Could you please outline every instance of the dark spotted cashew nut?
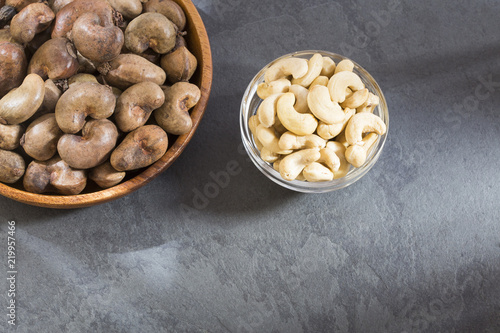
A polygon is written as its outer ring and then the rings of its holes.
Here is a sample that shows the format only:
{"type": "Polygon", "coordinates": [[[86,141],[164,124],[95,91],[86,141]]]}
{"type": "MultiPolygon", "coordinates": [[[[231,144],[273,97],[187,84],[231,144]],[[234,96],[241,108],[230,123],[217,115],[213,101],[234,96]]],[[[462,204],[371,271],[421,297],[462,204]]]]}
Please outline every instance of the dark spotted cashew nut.
{"type": "Polygon", "coordinates": [[[14,152],[0,149],[0,182],[12,184],[18,181],[23,175],[25,171],[25,162],[23,158],[18,154],[14,152]]]}
{"type": "Polygon", "coordinates": [[[67,134],[63,135],[59,140],[57,146],[57,150],[61,158],[73,168],[80,169],[87,169],[92,168],[106,161],[113,149],[115,148],[118,136],[118,131],[114,123],[107,119],[93,120],[88,121],[83,128],[81,136],[77,135],[67,134]]]}
{"type": "Polygon", "coordinates": [[[89,174],[89,178],[95,182],[99,186],[102,188],[108,188],[116,185],[120,183],[124,178],[127,172],[123,172],[118,171],[112,167],[109,161],[95,167],[91,170],[89,174]]]}
{"type": "Polygon", "coordinates": [[[150,82],[143,82],[132,86],[123,92],[118,99],[114,114],[115,116],[115,121],[119,129],[124,132],[130,132],[145,124],[149,118],[152,112],[162,106],[165,100],[165,95],[162,89],[157,84],[150,82]]]}
{"type": "Polygon", "coordinates": [[[110,158],[110,162],[114,169],[118,171],[126,171],[133,170],[149,166],[158,160],[164,155],[168,148],[168,137],[164,130],[158,126],[154,125],[145,125],[129,133],[120,144],[112,153],[110,158]]]}
{"type": "Polygon", "coordinates": [[[171,0],[148,0],[144,5],[144,12],[154,12],[162,14],[175,24],[178,30],[179,31],[183,31],[185,27],[186,23],[186,19],[185,14],[181,7],[178,4],[171,0]]]}
{"type": "Polygon", "coordinates": [[[44,43],[35,53],[31,59],[28,68],[28,73],[34,73],[40,75],[44,80],[48,78],[55,80],[68,78],[77,73],[79,66],[76,49],[72,43],[67,38],[53,38],[44,43]]]}
{"type": "Polygon", "coordinates": [[[57,143],[59,139],[63,134],[57,124],[54,113],[49,113],[38,118],[29,125],[21,139],[21,145],[27,154],[36,160],[45,161],[51,158],[56,154],[57,148],[57,143]]]}
{"type": "Polygon", "coordinates": [[[128,25],[125,31],[125,44],[126,48],[136,54],[140,54],[144,52],[149,48],[160,54],[166,54],[174,48],[176,41],[177,30],[174,24],[162,14],[156,13],[144,13],[131,21],[128,25]]]}
{"type": "Polygon", "coordinates": [[[34,3],[27,6],[12,18],[10,29],[12,35],[16,41],[22,44],[26,44],[34,39],[35,35],[47,29],[52,21],[55,17],[55,15],[49,6],[48,6],[43,3],[34,3]]]}
{"type": "Polygon", "coordinates": [[[58,156],[56,156],[47,161],[32,161],[29,165],[27,169],[23,180],[23,184],[26,191],[41,194],[39,193],[53,192],[65,195],[75,195],[81,193],[85,187],[87,182],[87,178],[85,170],[76,170],[72,168],[58,156]]]}
{"type": "Polygon", "coordinates": [[[188,111],[199,102],[201,94],[200,90],[196,85],[186,82],[178,82],[172,86],[164,89],[165,97],[165,103],[158,109],[154,111],[154,115],[157,122],[167,133],[178,135],[184,134],[190,131],[192,127],[192,121],[188,111]]]}
{"type": "Polygon", "coordinates": [[[22,82],[26,75],[27,65],[27,58],[23,48],[18,44],[5,41],[0,43],[0,98],[2,97],[14,88],[18,87],[22,82]]]}
{"type": "Polygon", "coordinates": [[[116,103],[116,99],[110,88],[101,84],[90,82],[85,82],[69,88],[61,97],[56,105],[55,114],[57,122],[63,132],[72,134],[76,133],[82,129],[88,116],[97,119],[104,119],[109,117],[113,114],[116,103]]]}
{"type": "Polygon", "coordinates": [[[7,150],[11,151],[17,148],[20,144],[20,140],[24,132],[24,129],[22,125],[6,125],[0,124],[0,149],[7,150]]]}

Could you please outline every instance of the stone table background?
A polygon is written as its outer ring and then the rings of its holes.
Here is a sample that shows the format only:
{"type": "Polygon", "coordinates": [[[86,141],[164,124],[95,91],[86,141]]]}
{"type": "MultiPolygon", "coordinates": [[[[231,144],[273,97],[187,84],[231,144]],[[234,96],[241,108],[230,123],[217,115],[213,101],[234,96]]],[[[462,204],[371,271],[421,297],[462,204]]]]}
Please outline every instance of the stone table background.
{"type": "Polygon", "coordinates": [[[95,207],[71,211],[34,208],[0,197],[0,224],[3,259],[1,266],[6,275],[7,220],[17,221],[17,325],[14,330],[6,325],[7,279],[0,278],[1,311],[0,331],[46,332],[500,332],[500,65],[500,1],[491,0],[461,1],[357,0],[352,1],[300,0],[261,1],[253,0],[195,0],[211,40],[214,67],[213,88],[207,112],[192,142],[174,165],[150,184],[125,198],[95,207]],[[391,121],[388,141],[379,161],[364,178],[345,190],[319,195],[306,195],[285,190],[261,175],[241,151],[238,116],[240,100],[248,82],[261,67],[282,54],[303,49],[324,49],[347,55],[370,71],[382,87],[389,104],[391,121]],[[235,170],[227,185],[215,192],[212,178],[229,167],[235,170]],[[213,197],[202,200],[195,194],[212,185],[213,197]]]}

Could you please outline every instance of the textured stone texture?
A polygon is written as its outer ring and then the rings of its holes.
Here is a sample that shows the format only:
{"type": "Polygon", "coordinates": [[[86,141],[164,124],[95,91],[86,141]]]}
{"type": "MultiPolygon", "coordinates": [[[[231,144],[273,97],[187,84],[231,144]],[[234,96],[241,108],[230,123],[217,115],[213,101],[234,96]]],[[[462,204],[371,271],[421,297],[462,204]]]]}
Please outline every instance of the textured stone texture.
{"type": "MultiPolygon", "coordinates": [[[[18,332],[500,332],[500,134],[500,2],[492,0],[462,1],[357,0],[351,1],[288,0],[284,1],[232,0],[196,0],[196,4],[205,23],[211,40],[214,63],[214,82],[209,107],[200,127],[189,147],[170,169],[144,188],[120,200],[92,208],[69,211],[34,208],[0,197],[1,253],[6,253],[7,220],[17,220],[18,294],[18,332]],[[368,69],[383,88],[390,108],[390,129],[386,147],[377,165],[361,180],[347,189],[327,194],[305,195],[282,189],[263,176],[241,152],[238,114],[241,97],[249,81],[261,67],[282,54],[303,49],[324,49],[347,55],[368,69]],[[226,187],[216,190],[211,177],[229,167],[235,171],[226,187]],[[195,194],[207,187],[214,195],[203,202],[195,194]],[[485,87],[481,81],[494,81],[493,87],[485,87]]],[[[0,281],[1,307],[6,312],[6,279],[0,281]]],[[[0,331],[8,329],[4,315],[0,331]]],[[[0,268],[7,271],[5,258],[0,268]]]]}

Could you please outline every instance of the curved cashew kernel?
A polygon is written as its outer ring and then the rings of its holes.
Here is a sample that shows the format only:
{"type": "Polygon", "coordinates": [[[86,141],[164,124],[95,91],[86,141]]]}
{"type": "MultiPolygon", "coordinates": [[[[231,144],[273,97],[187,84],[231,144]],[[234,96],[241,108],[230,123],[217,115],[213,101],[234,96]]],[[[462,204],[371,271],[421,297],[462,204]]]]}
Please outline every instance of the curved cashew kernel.
{"type": "Polygon", "coordinates": [[[282,93],[278,93],[269,96],[260,104],[257,110],[256,114],[258,117],[259,121],[262,125],[266,127],[270,127],[274,125],[276,117],[276,106],[278,98],[282,95],[282,93]]]}
{"type": "Polygon", "coordinates": [[[272,152],[276,154],[282,154],[284,155],[292,153],[292,150],[288,149],[281,149],[279,145],[279,139],[276,134],[273,128],[267,128],[260,124],[256,128],[257,137],[259,141],[263,144],[264,148],[266,148],[272,152]]]}
{"type": "Polygon", "coordinates": [[[337,172],[340,168],[341,164],[340,159],[335,152],[335,151],[330,148],[326,147],[320,150],[321,158],[316,162],[325,164],[330,170],[332,173],[337,172]]]}
{"type": "Polygon", "coordinates": [[[24,128],[19,124],[15,125],[6,125],[0,124],[0,149],[7,150],[11,151],[17,148],[20,144],[20,140],[24,132],[24,128]]]}
{"type": "Polygon", "coordinates": [[[116,185],[120,183],[124,178],[127,172],[121,172],[114,169],[111,165],[109,161],[106,162],[95,167],[91,170],[89,174],[89,178],[95,182],[99,186],[102,188],[108,188],[116,185]]]}
{"type": "Polygon", "coordinates": [[[331,99],[335,102],[341,103],[345,101],[346,97],[346,88],[350,88],[354,91],[360,90],[366,88],[358,75],[352,72],[346,71],[342,71],[332,76],[328,84],[328,88],[331,96],[331,99]]]}
{"type": "Polygon", "coordinates": [[[334,152],[337,156],[338,157],[340,162],[340,166],[338,170],[334,172],[334,179],[338,179],[343,177],[346,176],[349,171],[350,165],[347,161],[345,157],[345,155],[346,147],[342,144],[338,142],[334,141],[329,141],[327,144],[326,148],[328,148],[334,152]]]}
{"type": "Polygon", "coordinates": [[[323,57],[323,64],[322,69],[320,74],[321,76],[325,76],[329,78],[335,73],[336,65],[334,61],[334,60],[329,57],[323,57]]]}
{"type": "Polygon", "coordinates": [[[166,54],[174,48],[176,40],[177,28],[173,23],[162,14],[148,12],[150,13],[144,13],[132,20],[128,25],[125,31],[125,46],[131,51],[137,54],[141,54],[149,48],[160,54],[166,54]]]}
{"type": "Polygon", "coordinates": [[[302,114],[297,112],[294,107],[295,101],[295,95],[292,93],[285,93],[278,99],[277,106],[277,114],[283,126],[290,131],[298,135],[308,135],[314,133],[317,127],[318,123],[315,117],[311,114],[302,114]]]}
{"type": "Polygon", "coordinates": [[[25,152],[34,159],[40,161],[45,161],[51,158],[56,154],[58,141],[63,134],[57,124],[54,113],[48,113],[34,120],[28,127],[20,142],[25,152]]]}
{"type": "Polygon", "coordinates": [[[25,162],[21,155],[11,151],[0,149],[0,182],[11,184],[15,183],[22,177],[25,172],[25,162]]]}
{"type": "Polygon", "coordinates": [[[279,172],[279,166],[283,158],[281,155],[276,161],[274,161],[273,165],[273,169],[278,172],[279,172]]]}
{"type": "Polygon", "coordinates": [[[129,19],[133,19],[141,14],[142,10],[143,10],[142,3],[140,0],[129,0],[125,1],[121,0],[107,0],[108,2],[112,7],[126,18],[129,19]]]}
{"type": "Polygon", "coordinates": [[[326,140],[330,140],[340,134],[345,128],[348,122],[352,116],[356,113],[355,109],[346,108],[345,113],[344,120],[340,123],[329,125],[323,122],[320,122],[317,129],[317,134],[322,138],[326,140]]]}
{"type": "Polygon", "coordinates": [[[287,130],[283,125],[280,120],[279,117],[275,117],[275,122],[273,126],[273,127],[278,134],[278,135],[282,135],[283,133],[287,132],[287,130]]]}
{"type": "Polygon", "coordinates": [[[256,146],[259,151],[261,151],[263,147],[262,143],[258,139],[256,130],[260,122],[257,115],[254,115],[250,117],[248,121],[248,125],[251,132],[256,146]]]}
{"type": "Polygon", "coordinates": [[[294,93],[296,100],[294,107],[299,113],[310,113],[310,111],[307,102],[307,98],[309,91],[308,89],[300,85],[296,84],[292,84],[289,89],[289,93],[290,92],[294,93]]]}
{"type": "Polygon", "coordinates": [[[19,88],[17,88],[12,90],[3,97],[0,101],[0,123],[5,124],[19,124],[29,119],[39,108],[43,103],[45,91],[45,84],[42,78],[36,74],[28,74],[19,88]]]}
{"type": "Polygon", "coordinates": [[[323,57],[319,54],[315,53],[308,62],[308,69],[307,74],[301,77],[292,79],[292,84],[298,84],[304,87],[309,87],[313,80],[317,78],[320,74],[322,69],[323,63],[323,57]]]}
{"type": "Polygon", "coordinates": [[[378,138],[378,135],[375,133],[369,133],[362,140],[363,144],[355,144],[348,147],[345,152],[345,157],[347,161],[355,167],[361,167],[365,162],[367,158],[369,152],[378,138]]]}
{"type": "Polygon", "coordinates": [[[345,98],[347,99],[351,97],[354,93],[348,86],[346,89],[345,98]]]}
{"type": "Polygon", "coordinates": [[[286,180],[291,181],[296,179],[302,172],[305,167],[310,164],[317,161],[321,156],[321,155],[318,149],[304,149],[285,156],[279,164],[279,169],[281,177],[286,180]]]}
{"type": "Polygon", "coordinates": [[[337,64],[334,74],[345,71],[352,72],[354,68],[354,64],[351,60],[347,59],[344,59],[337,64]]]}
{"type": "Polygon", "coordinates": [[[306,180],[310,182],[314,182],[329,181],[333,180],[334,175],[332,171],[328,168],[317,162],[313,162],[305,167],[303,170],[303,174],[306,180]]]}
{"type": "Polygon", "coordinates": [[[85,82],[71,87],[63,93],[56,105],[55,114],[57,122],[62,131],[73,134],[78,132],[83,128],[87,116],[97,119],[102,119],[110,117],[113,113],[116,105],[116,100],[114,95],[109,87],[97,83],[89,82],[85,82]]]}
{"type": "Polygon", "coordinates": [[[340,105],[336,102],[331,100],[330,95],[328,88],[324,86],[319,85],[313,87],[309,92],[307,99],[309,107],[312,113],[320,120],[329,125],[342,122],[345,116],[345,114],[340,105]]]}
{"type": "Polygon", "coordinates": [[[378,96],[373,94],[374,93],[369,93],[368,99],[362,105],[357,108],[357,113],[365,113],[363,112],[373,113],[375,107],[379,105],[380,99],[378,96]]]}
{"type": "Polygon", "coordinates": [[[85,187],[87,182],[87,178],[85,170],[76,170],[72,168],[58,156],[56,156],[49,160],[41,162],[36,160],[31,162],[26,170],[26,174],[23,180],[24,188],[28,191],[34,193],[54,192],[66,195],[75,195],[80,193],[85,187]]]}
{"type": "Polygon", "coordinates": [[[279,93],[284,93],[288,91],[290,86],[291,86],[291,82],[289,80],[285,79],[279,79],[269,83],[269,84],[264,82],[258,85],[257,90],[257,94],[261,99],[265,99],[271,95],[279,93]]]}
{"type": "Polygon", "coordinates": [[[43,3],[33,3],[24,8],[12,18],[10,29],[11,33],[15,40],[22,44],[25,44],[33,40],[36,34],[41,32],[48,28],[50,23],[55,17],[55,15],[49,6],[48,6],[43,3]]]}
{"type": "Polygon", "coordinates": [[[345,134],[345,130],[344,130],[336,137],[335,138],[335,142],[342,144],[346,149],[349,145],[346,139],[345,134]]]}
{"type": "Polygon", "coordinates": [[[261,159],[265,161],[265,162],[272,163],[276,161],[279,157],[280,155],[273,152],[265,147],[263,147],[260,155],[261,159]]]}
{"type": "Polygon", "coordinates": [[[319,85],[327,87],[329,81],[329,77],[320,75],[315,79],[313,81],[309,87],[309,89],[312,89],[314,86],[319,85]]]}
{"type": "Polygon", "coordinates": [[[299,78],[305,75],[308,71],[308,61],[304,59],[292,57],[292,58],[283,59],[277,62],[271,66],[267,69],[264,76],[265,82],[269,84],[273,81],[280,79],[285,78],[290,75],[295,79],[299,78]]]}
{"type": "Polygon", "coordinates": [[[346,139],[349,145],[361,144],[363,137],[363,133],[374,132],[380,135],[385,134],[386,130],[386,126],[383,120],[378,116],[374,114],[370,113],[358,113],[353,116],[349,121],[346,127],[345,132],[346,139]]]}
{"type": "Polygon", "coordinates": [[[68,79],[68,87],[70,88],[79,84],[82,83],[88,82],[99,83],[97,79],[94,75],[86,73],[79,73],[74,75],[68,79]]]}
{"type": "Polygon", "coordinates": [[[360,106],[366,102],[369,96],[369,90],[365,88],[355,92],[343,102],[341,106],[344,108],[348,108],[355,109],[360,106]]]}
{"type": "Polygon", "coordinates": [[[317,135],[313,134],[308,135],[304,136],[298,136],[291,132],[284,132],[279,139],[279,147],[284,150],[294,150],[308,148],[306,149],[313,148],[322,148],[326,146],[326,141],[317,135]]]}

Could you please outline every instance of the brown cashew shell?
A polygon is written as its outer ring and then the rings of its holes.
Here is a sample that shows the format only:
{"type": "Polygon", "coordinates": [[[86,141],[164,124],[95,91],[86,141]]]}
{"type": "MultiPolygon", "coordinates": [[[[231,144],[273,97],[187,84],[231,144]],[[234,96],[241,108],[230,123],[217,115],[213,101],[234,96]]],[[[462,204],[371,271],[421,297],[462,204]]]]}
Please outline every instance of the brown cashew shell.
{"type": "Polygon", "coordinates": [[[49,0],[48,2],[50,7],[53,11],[53,12],[57,14],[63,7],[70,3],[74,1],[75,0],[49,0]]]}
{"type": "Polygon", "coordinates": [[[122,171],[122,172],[118,171],[112,167],[109,161],[95,167],[91,170],[89,174],[89,178],[95,182],[99,186],[102,188],[108,188],[114,186],[118,184],[123,180],[127,173],[122,171]]]}
{"type": "Polygon", "coordinates": [[[47,161],[32,161],[26,170],[26,173],[23,180],[23,184],[26,191],[41,194],[39,193],[53,192],[65,195],[75,195],[81,193],[85,187],[87,182],[87,178],[85,170],[76,170],[72,168],[58,156],[56,156],[47,161]]]}
{"type": "Polygon", "coordinates": [[[163,91],[157,84],[150,82],[142,82],[132,86],[123,92],[118,99],[115,111],[115,121],[119,129],[124,132],[130,132],[145,124],[153,111],[163,105],[165,98],[163,91]]]}
{"type": "Polygon", "coordinates": [[[161,60],[161,66],[165,71],[167,76],[167,80],[172,84],[180,81],[188,81],[192,76],[196,70],[197,66],[197,60],[195,56],[184,46],[180,46],[173,51],[169,53],[164,55],[161,60]]]}
{"type": "Polygon", "coordinates": [[[107,1],[99,0],[75,0],[65,6],[57,12],[55,23],[52,33],[52,38],[63,37],[68,37],[68,35],[72,30],[74,22],[83,14],[89,12],[96,13],[99,17],[103,26],[113,25],[113,9],[107,1]]]}
{"type": "Polygon", "coordinates": [[[53,38],[44,43],[34,54],[28,66],[28,73],[34,73],[40,75],[45,81],[48,77],[53,80],[64,79],[68,78],[77,73],[79,66],[76,49],[72,43],[67,38],[53,38]]]}
{"type": "Polygon", "coordinates": [[[164,155],[168,148],[168,137],[164,130],[155,125],[145,125],[129,133],[111,155],[110,162],[114,169],[118,171],[126,171],[133,170],[149,166],[158,160],[164,155]]]}
{"type": "Polygon", "coordinates": [[[7,150],[11,151],[17,148],[20,144],[20,140],[24,132],[24,129],[22,125],[6,125],[0,124],[0,149],[7,150]]]}
{"type": "Polygon", "coordinates": [[[15,183],[22,177],[25,171],[25,162],[21,155],[11,151],[0,149],[0,182],[11,184],[15,183]]]}
{"type": "Polygon", "coordinates": [[[106,161],[113,149],[115,148],[118,137],[118,131],[114,123],[106,119],[90,120],[83,127],[81,136],[69,134],[66,134],[61,137],[57,145],[57,150],[61,158],[72,167],[78,169],[87,169],[92,168],[106,161]]]}
{"type": "Polygon", "coordinates": [[[143,7],[141,0],[107,0],[112,7],[126,18],[128,19],[132,19],[138,16],[142,13],[143,7]]]}
{"type": "Polygon", "coordinates": [[[5,3],[5,5],[10,6],[15,8],[17,12],[19,12],[26,7],[31,4],[35,3],[39,3],[43,1],[44,0],[6,0],[5,3]]]}
{"type": "Polygon", "coordinates": [[[16,42],[14,38],[11,34],[10,32],[10,28],[9,27],[7,28],[0,29],[0,43],[3,42],[17,43],[16,42]]]}
{"type": "Polygon", "coordinates": [[[196,105],[200,98],[201,94],[200,90],[196,85],[186,82],[178,82],[171,86],[164,89],[165,97],[165,103],[158,109],[154,111],[154,115],[157,122],[167,133],[178,135],[184,134],[190,131],[192,127],[192,121],[189,113],[189,109],[196,105]]]}
{"type": "Polygon", "coordinates": [[[36,160],[45,161],[51,158],[56,154],[57,148],[57,143],[60,137],[64,134],[60,129],[57,124],[54,113],[50,113],[41,116],[33,121],[26,130],[21,140],[21,145],[27,154],[36,160]]]}
{"type": "Polygon", "coordinates": [[[23,48],[19,44],[7,42],[0,42],[0,98],[2,97],[14,88],[18,87],[22,82],[26,75],[27,65],[27,58],[23,48]]]}
{"type": "Polygon", "coordinates": [[[139,55],[133,54],[122,54],[105,64],[104,69],[100,69],[107,84],[118,88],[124,90],[137,83],[148,81],[161,85],[166,81],[166,74],[162,68],[153,64],[139,55]]]}
{"type": "Polygon", "coordinates": [[[103,26],[99,17],[99,16],[93,13],[84,13],[75,21],[72,30],[71,35],[76,48],[85,58],[98,63],[110,61],[119,55],[124,43],[124,36],[121,29],[113,25],[103,26]]]}
{"type": "Polygon", "coordinates": [[[15,39],[18,42],[22,44],[26,44],[34,39],[35,35],[47,29],[52,21],[55,17],[55,15],[48,5],[42,3],[34,3],[28,5],[12,18],[10,28],[11,34],[15,39]]]}
{"type": "Polygon", "coordinates": [[[163,15],[175,24],[179,31],[183,31],[185,27],[186,23],[186,17],[184,12],[180,6],[175,2],[171,0],[148,0],[144,5],[144,12],[154,12],[159,13],[163,15]]]}
{"type": "Polygon", "coordinates": [[[144,13],[131,21],[128,25],[125,31],[125,45],[132,53],[141,54],[149,48],[160,54],[166,54],[174,48],[176,40],[177,30],[174,24],[162,14],[156,13],[144,13]]]}

